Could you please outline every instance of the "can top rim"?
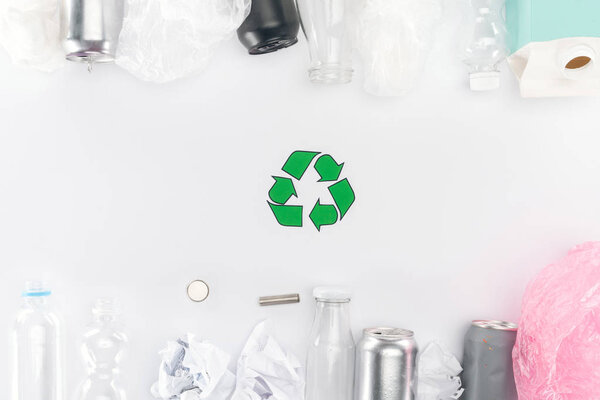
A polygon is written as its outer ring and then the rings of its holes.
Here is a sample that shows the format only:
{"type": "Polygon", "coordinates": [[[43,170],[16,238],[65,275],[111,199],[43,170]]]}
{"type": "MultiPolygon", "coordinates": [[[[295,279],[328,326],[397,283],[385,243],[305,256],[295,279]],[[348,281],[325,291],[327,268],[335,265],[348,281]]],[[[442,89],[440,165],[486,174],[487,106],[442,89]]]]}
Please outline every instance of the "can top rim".
{"type": "Polygon", "coordinates": [[[472,325],[480,328],[487,329],[499,330],[508,331],[518,331],[518,325],[514,323],[505,321],[495,320],[472,320],[472,325]]]}
{"type": "Polygon", "coordinates": [[[406,339],[414,337],[414,332],[409,330],[405,329],[386,327],[377,327],[375,328],[368,328],[364,329],[364,334],[373,337],[386,340],[391,340],[406,339]]]}

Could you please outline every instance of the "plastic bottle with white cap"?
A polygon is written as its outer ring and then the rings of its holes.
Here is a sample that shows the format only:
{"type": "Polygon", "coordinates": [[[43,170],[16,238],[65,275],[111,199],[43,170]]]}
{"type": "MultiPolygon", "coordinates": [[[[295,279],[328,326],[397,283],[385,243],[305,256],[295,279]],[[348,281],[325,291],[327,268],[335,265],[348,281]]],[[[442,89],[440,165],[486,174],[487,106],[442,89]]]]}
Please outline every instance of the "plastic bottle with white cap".
{"type": "Polygon", "coordinates": [[[355,344],[350,326],[349,305],[351,298],[351,293],[347,288],[333,287],[316,287],[313,292],[316,302],[316,313],[311,333],[307,361],[306,394],[306,400],[353,400],[355,348],[355,344]]]}
{"type": "Polygon", "coordinates": [[[463,60],[469,69],[470,87],[472,91],[484,91],[497,89],[500,85],[500,74],[498,66],[508,55],[506,40],[507,34],[505,20],[501,14],[506,0],[470,0],[476,19],[470,25],[472,34],[466,49],[465,56],[463,60]]]}

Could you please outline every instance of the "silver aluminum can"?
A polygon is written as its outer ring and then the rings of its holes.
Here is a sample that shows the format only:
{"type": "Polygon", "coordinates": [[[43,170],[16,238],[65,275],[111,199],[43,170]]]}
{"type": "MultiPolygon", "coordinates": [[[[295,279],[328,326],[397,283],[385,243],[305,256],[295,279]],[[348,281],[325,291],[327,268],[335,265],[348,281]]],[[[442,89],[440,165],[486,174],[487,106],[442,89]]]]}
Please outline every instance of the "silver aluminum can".
{"type": "Polygon", "coordinates": [[[465,390],[461,400],[517,400],[518,398],[513,372],[512,355],[512,350],[515,344],[517,331],[517,324],[503,321],[495,321],[477,320],[472,323],[465,337],[464,348],[462,383],[465,390]]]}
{"type": "Polygon", "coordinates": [[[418,351],[418,347],[412,331],[394,328],[370,328],[364,330],[363,337],[357,346],[355,388],[355,400],[415,400],[417,391],[416,382],[416,362],[418,351]]]}
{"type": "Polygon", "coordinates": [[[61,35],[67,60],[85,62],[90,64],[96,62],[110,62],[114,60],[124,16],[124,0],[61,0],[61,35]]]}

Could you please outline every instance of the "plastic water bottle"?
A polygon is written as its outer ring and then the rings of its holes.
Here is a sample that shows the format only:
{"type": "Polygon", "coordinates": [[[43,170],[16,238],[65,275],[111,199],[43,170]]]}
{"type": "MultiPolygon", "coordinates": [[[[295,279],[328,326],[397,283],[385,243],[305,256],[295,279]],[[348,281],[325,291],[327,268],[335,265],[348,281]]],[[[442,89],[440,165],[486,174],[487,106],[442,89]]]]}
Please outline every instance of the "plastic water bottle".
{"type": "Polygon", "coordinates": [[[82,344],[82,355],[88,371],[88,377],[81,386],[78,397],[81,400],[126,400],[126,395],[118,380],[119,376],[119,365],[122,359],[128,340],[118,320],[118,309],[114,299],[97,299],[92,311],[94,321],[89,325],[82,344]]]}
{"type": "Polygon", "coordinates": [[[307,360],[306,395],[306,400],[353,400],[355,346],[350,325],[349,310],[350,292],[341,288],[318,287],[313,291],[316,299],[316,312],[312,330],[307,360]]]}
{"type": "Polygon", "coordinates": [[[63,334],[61,321],[57,314],[51,310],[49,303],[51,292],[44,283],[37,281],[26,282],[26,287],[22,294],[23,301],[15,322],[13,334],[13,348],[15,352],[14,369],[13,400],[64,400],[63,364],[63,334]]]}
{"type": "Polygon", "coordinates": [[[498,66],[508,55],[506,40],[507,34],[505,21],[502,15],[505,0],[471,0],[471,4],[475,14],[475,19],[470,25],[473,32],[466,50],[464,62],[469,67],[470,85],[471,90],[480,91],[497,89],[500,84],[500,74],[498,66]]]}

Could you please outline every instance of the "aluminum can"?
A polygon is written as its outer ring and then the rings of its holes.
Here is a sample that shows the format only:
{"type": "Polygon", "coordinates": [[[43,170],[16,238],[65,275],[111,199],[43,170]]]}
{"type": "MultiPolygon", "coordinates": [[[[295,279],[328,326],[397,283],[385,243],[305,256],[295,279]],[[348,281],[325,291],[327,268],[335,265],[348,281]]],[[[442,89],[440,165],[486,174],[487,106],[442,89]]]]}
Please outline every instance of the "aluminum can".
{"type": "Polygon", "coordinates": [[[90,64],[96,62],[112,62],[115,58],[119,35],[121,30],[124,16],[124,0],[61,0],[61,35],[67,60],[85,62],[90,64]]]}
{"type": "Polygon", "coordinates": [[[475,320],[465,335],[462,380],[464,392],[461,400],[517,400],[518,398],[513,372],[512,351],[516,341],[517,325],[509,322],[499,321],[475,320]]]}
{"type": "Polygon", "coordinates": [[[355,400],[415,400],[417,391],[416,383],[416,362],[418,351],[418,347],[412,331],[394,328],[369,328],[364,330],[362,340],[357,344],[355,388],[355,400]]]}

